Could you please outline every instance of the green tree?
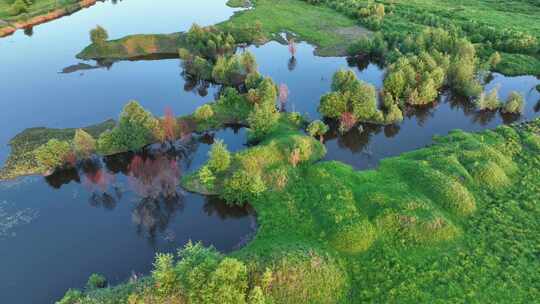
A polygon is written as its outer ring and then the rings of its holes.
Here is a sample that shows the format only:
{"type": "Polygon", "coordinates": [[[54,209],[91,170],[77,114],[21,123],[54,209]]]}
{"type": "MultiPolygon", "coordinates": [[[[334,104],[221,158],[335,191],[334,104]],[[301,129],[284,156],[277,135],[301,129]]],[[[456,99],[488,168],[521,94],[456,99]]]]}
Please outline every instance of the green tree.
{"type": "Polygon", "coordinates": [[[89,277],[89,278],[86,284],[86,288],[87,290],[91,290],[103,288],[107,287],[108,282],[107,281],[106,277],[100,274],[94,273],[89,277]]]}
{"type": "Polygon", "coordinates": [[[74,289],[69,289],[65,294],[61,300],[56,302],[56,304],[75,304],[80,303],[80,302],[84,297],[83,293],[81,291],[74,289]]]}
{"type": "Polygon", "coordinates": [[[308,133],[312,136],[317,137],[315,136],[319,137],[320,141],[323,142],[323,136],[328,132],[329,128],[325,123],[319,120],[317,120],[310,123],[307,129],[308,133]]]}
{"type": "Polygon", "coordinates": [[[342,113],[346,113],[348,108],[347,105],[347,101],[341,93],[337,92],[331,92],[321,97],[320,106],[319,104],[318,110],[324,117],[333,118],[335,119],[340,117],[342,113]]]}
{"type": "Polygon", "coordinates": [[[35,152],[36,159],[39,165],[48,170],[53,170],[64,165],[67,161],[68,157],[72,152],[71,146],[68,142],[55,139],[51,139],[45,144],[39,147],[35,152]]]}
{"type": "Polygon", "coordinates": [[[240,304],[246,303],[246,294],[248,286],[248,282],[247,269],[243,262],[237,260],[232,258],[226,257],[219,264],[215,270],[211,273],[207,287],[206,287],[210,293],[208,298],[212,299],[206,303],[240,304]]]}
{"type": "Polygon", "coordinates": [[[210,169],[209,166],[202,166],[198,173],[198,177],[201,184],[205,186],[207,189],[212,190],[214,187],[216,178],[214,174],[210,169]]]}
{"type": "Polygon", "coordinates": [[[524,98],[518,93],[514,91],[510,93],[510,94],[506,101],[506,102],[502,111],[505,113],[520,114],[523,112],[524,106],[525,105],[524,98]]]}
{"type": "Polygon", "coordinates": [[[346,91],[352,89],[352,86],[356,84],[357,80],[356,76],[352,70],[340,70],[333,75],[332,83],[331,87],[333,91],[346,91]]]}
{"type": "Polygon", "coordinates": [[[277,124],[279,118],[279,114],[273,104],[256,104],[255,106],[248,116],[247,121],[249,125],[250,131],[250,136],[252,140],[256,140],[261,139],[272,131],[277,124]]]}
{"type": "Polygon", "coordinates": [[[90,157],[96,150],[96,140],[88,133],[81,129],[77,129],[73,141],[74,150],[77,157],[82,159],[90,157]]]}
{"type": "Polygon", "coordinates": [[[228,169],[230,165],[231,161],[231,155],[223,141],[224,140],[218,140],[213,144],[209,153],[209,157],[208,166],[212,171],[217,173],[222,172],[228,169]]]}
{"type": "Polygon", "coordinates": [[[194,114],[195,119],[200,122],[204,122],[209,120],[210,119],[214,116],[214,112],[211,106],[207,104],[206,104],[197,108],[194,114]]]}
{"type": "Polygon", "coordinates": [[[384,91],[391,94],[395,99],[399,99],[402,95],[403,91],[405,87],[405,76],[403,72],[399,70],[393,72],[388,75],[384,81],[384,91]]]}
{"type": "Polygon", "coordinates": [[[152,272],[152,277],[155,283],[155,287],[157,294],[161,296],[165,296],[170,295],[177,291],[179,287],[179,279],[174,267],[174,256],[171,254],[164,254],[158,253],[156,256],[155,261],[153,265],[154,269],[152,272]]]}
{"type": "Polygon", "coordinates": [[[102,45],[105,43],[108,38],[108,34],[106,30],[102,27],[98,25],[98,26],[90,31],[90,37],[91,41],[93,44],[102,45]]]}

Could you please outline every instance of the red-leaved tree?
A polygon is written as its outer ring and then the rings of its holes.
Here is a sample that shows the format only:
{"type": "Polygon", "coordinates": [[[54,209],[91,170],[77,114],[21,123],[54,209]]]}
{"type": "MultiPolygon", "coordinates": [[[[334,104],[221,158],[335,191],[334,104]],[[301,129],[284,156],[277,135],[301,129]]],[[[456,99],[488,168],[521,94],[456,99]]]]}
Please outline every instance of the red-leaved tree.
{"type": "Polygon", "coordinates": [[[165,114],[162,122],[163,126],[164,136],[166,140],[170,141],[174,141],[177,137],[177,121],[175,117],[171,108],[167,107],[165,110],[165,114]]]}
{"type": "Polygon", "coordinates": [[[348,131],[356,125],[357,121],[356,117],[350,112],[345,112],[341,115],[340,120],[340,129],[342,132],[346,132],[348,131]]]}

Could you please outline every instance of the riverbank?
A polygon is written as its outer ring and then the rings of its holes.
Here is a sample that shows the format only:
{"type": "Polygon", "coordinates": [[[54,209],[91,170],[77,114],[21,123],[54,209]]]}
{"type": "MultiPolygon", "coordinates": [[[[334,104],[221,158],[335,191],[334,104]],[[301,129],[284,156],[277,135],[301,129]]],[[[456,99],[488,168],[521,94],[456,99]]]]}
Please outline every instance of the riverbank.
{"type": "MultiPolygon", "coordinates": [[[[59,4],[55,2],[43,5],[40,2],[30,5],[28,12],[15,16],[6,16],[1,19],[0,28],[0,37],[4,37],[13,34],[16,30],[28,28],[60,18],[66,16],[70,15],[80,10],[93,6],[99,1],[104,1],[102,0],[82,0],[76,3],[62,2],[65,4],[59,4]]],[[[7,8],[3,7],[2,16],[6,14],[7,8]]]]}

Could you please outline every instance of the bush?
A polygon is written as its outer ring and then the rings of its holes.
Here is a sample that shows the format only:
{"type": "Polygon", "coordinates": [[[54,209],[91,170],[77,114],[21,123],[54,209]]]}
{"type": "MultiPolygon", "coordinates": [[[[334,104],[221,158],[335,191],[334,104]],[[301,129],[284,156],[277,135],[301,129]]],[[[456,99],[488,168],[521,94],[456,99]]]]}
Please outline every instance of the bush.
{"type": "Polygon", "coordinates": [[[231,161],[231,157],[230,153],[227,149],[227,147],[222,140],[218,140],[213,144],[209,154],[209,158],[208,165],[211,170],[216,173],[222,172],[228,169],[230,165],[231,161]]]}
{"type": "Polygon", "coordinates": [[[324,117],[333,118],[335,119],[340,118],[343,113],[347,112],[348,109],[347,102],[343,95],[337,92],[332,92],[325,95],[321,97],[320,104],[318,110],[324,117]]]}
{"type": "Polygon", "coordinates": [[[24,0],[16,0],[16,1],[12,3],[10,7],[10,11],[11,15],[15,16],[28,12],[29,6],[24,0]]]}
{"type": "Polygon", "coordinates": [[[75,304],[79,303],[80,300],[84,298],[84,296],[82,292],[78,290],[74,289],[69,289],[60,301],[57,301],[56,304],[75,304]]]}
{"type": "Polygon", "coordinates": [[[66,164],[69,156],[72,152],[71,146],[68,142],[64,141],[60,141],[56,139],[51,139],[45,144],[39,147],[35,152],[36,159],[39,165],[48,170],[53,170],[66,164]]]}
{"type": "Polygon", "coordinates": [[[106,30],[102,27],[98,25],[98,26],[90,31],[90,37],[91,41],[93,44],[102,45],[105,43],[108,38],[108,34],[106,30]]]}
{"type": "Polygon", "coordinates": [[[226,179],[224,183],[224,187],[222,195],[225,200],[230,204],[242,204],[251,201],[259,196],[263,192],[266,190],[266,186],[260,175],[256,174],[251,174],[243,170],[235,171],[232,176],[226,179]]]}
{"type": "Polygon", "coordinates": [[[250,131],[249,135],[251,140],[259,140],[268,134],[273,131],[278,122],[280,116],[275,107],[275,106],[269,104],[267,105],[262,105],[256,104],[254,108],[250,113],[248,117],[247,121],[249,125],[250,131]]]}
{"type": "Polygon", "coordinates": [[[163,296],[171,295],[179,289],[179,279],[177,274],[174,268],[174,258],[172,254],[162,254],[158,253],[156,256],[154,264],[153,263],[154,269],[152,272],[152,277],[155,283],[155,288],[158,295],[163,296]]]}
{"type": "Polygon", "coordinates": [[[91,290],[103,288],[107,287],[108,282],[107,281],[106,277],[100,274],[93,273],[89,278],[86,284],[86,289],[91,290]]]}
{"type": "Polygon", "coordinates": [[[501,103],[498,98],[498,90],[499,89],[495,88],[487,95],[482,92],[475,102],[476,108],[481,111],[487,110],[491,111],[495,111],[501,107],[501,103]]]}
{"type": "Polygon", "coordinates": [[[518,93],[514,91],[509,95],[509,96],[503,108],[503,113],[520,114],[523,112],[524,106],[524,98],[518,93]]]}
{"type": "Polygon", "coordinates": [[[76,130],[73,142],[74,149],[76,156],[83,159],[88,158],[96,151],[96,140],[88,133],[81,129],[76,130]]]}
{"type": "Polygon", "coordinates": [[[197,108],[194,114],[195,119],[199,122],[205,122],[212,118],[214,116],[214,112],[211,106],[207,104],[206,104],[197,108]]]}
{"type": "Polygon", "coordinates": [[[323,122],[319,120],[318,120],[311,122],[308,127],[307,130],[310,135],[314,137],[319,137],[319,138],[322,143],[323,139],[323,136],[329,131],[329,127],[323,122]]]}
{"type": "Polygon", "coordinates": [[[209,168],[208,166],[202,166],[198,173],[198,176],[200,183],[210,190],[214,188],[214,183],[216,178],[214,174],[209,168]]]}

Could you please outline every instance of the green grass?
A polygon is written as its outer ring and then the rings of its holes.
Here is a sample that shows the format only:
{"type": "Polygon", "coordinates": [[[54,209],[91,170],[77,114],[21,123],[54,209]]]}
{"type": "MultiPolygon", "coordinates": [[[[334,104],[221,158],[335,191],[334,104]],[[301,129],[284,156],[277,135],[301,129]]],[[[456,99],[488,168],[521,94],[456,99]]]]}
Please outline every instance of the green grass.
{"type": "MultiPolygon", "coordinates": [[[[533,36],[540,40],[540,6],[525,0],[517,1],[504,1],[482,0],[466,1],[454,0],[448,1],[415,0],[396,2],[393,12],[385,17],[382,27],[382,32],[386,34],[392,32],[400,33],[420,31],[428,25],[411,16],[424,16],[429,15],[439,18],[452,25],[460,27],[466,26],[468,22],[474,21],[481,25],[489,26],[500,32],[507,31],[513,31],[522,32],[533,36]]],[[[522,75],[527,74],[540,75],[540,55],[537,51],[534,55],[517,52],[513,54],[503,53],[501,64],[497,66],[496,71],[508,75],[522,75]]],[[[489,46],[479,45],[481,53],[486,53],[486,59],[492,51],[489,46]]],[[[390,1],[379,1],[385,3],[390,1]]]]}
{"type": "Polygon", "coordinates": [[[298,39],[303,40],[318,46],[317,54],[331,56],[344,55],[349,45],[355,40],[369,33],[370,32],[361,27],[353,20],[329,8],[310,5],[304,2],[296,0],[256,0],[254,9],[236,13],[231,19],[217,26],[226,26],[238,27],[248,24],[254,24],[261,21],[263,31],[266,37],[272,38],[281,33],[287,32],[298,35],[298,39]]]}
{"type": "Polygon", "coordinates": [[[234,8],[243,8],[248,7],[251,5],[251,1],[249,0],[228,0],[226,4],[228,6],[234,8]]]}
{"type": "MultiPolygon", "coordinates": [[[[540,263],[537,257],[540,209],[537,203],[540,199],[540,119],[531,122],[479,133],[451,132],[448,136],[435,138],[435,145],[384,160],[376,170],[357,171],[340,162],[313,162],[325,155],[323,146],[313,139],[295,131],[282,119],[283,128],[277,130],[256,146],[234,154],[232,167],[217,179],[226,180],[235,171],[245,169],[261,175],[267,187],[264,191],[250,201],[257,214],[258,230],[254,239],[245,247],[229,255],[247,265],[249,281],[260,285],[262,275],[270,269],[272,284],[263,292],[271,303],[493,303],[530,303],[539,297],[540,263]],[[289,163],[287,155],[303,140],[311,141],[309,157],[295,168],[289,163]],[[285,256],[298,258],[283,260],[285,256]]],[[[126,301],[117,293],[106,291],[118,301],[126,301]]],[[[184,180],[190,190],[197,190],[189,186],[190,178],[184,180]]],[[[153,293],[151,287],[144,292],[153,293]]]]}

